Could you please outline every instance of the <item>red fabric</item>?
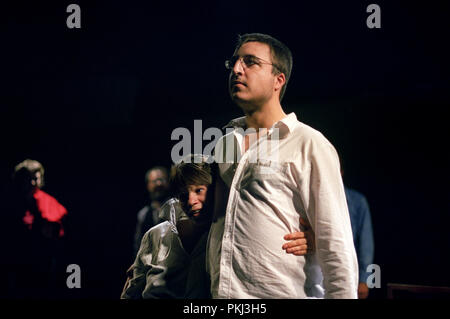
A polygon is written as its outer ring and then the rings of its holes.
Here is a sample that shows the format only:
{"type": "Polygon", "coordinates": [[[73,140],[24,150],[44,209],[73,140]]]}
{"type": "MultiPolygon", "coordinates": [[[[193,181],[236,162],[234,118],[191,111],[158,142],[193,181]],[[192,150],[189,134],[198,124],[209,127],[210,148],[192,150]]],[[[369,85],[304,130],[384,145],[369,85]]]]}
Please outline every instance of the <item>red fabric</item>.
{"type": "Polygon", "coordinates": [[[41,213],[42,218],[46,219],[52,222],[57,222],[61,221],[62,217],[66,215],[67,211],[65,207],[58,202],[55,198],[50,195],[39,189],[33,194],[33,195],[36,200],[37,205],[38,209],[41,213]]]}
{"type": "MultiPolygon", "coordinates": [[[[62,226],[61,220],[67,213],[67,209],[61,204],[53,197],[45,192],[39,189],[34,192],[33,197],[35,198],[37,207],[43,218],[51,222],[56,222],[60,223],[61,227],[59,233],[59,237],[64,236],[64,230],[62,226]]],[[[34,217],[28,210],[23,218],[23,221],[31,230],[34,219],[34,217]]]]}

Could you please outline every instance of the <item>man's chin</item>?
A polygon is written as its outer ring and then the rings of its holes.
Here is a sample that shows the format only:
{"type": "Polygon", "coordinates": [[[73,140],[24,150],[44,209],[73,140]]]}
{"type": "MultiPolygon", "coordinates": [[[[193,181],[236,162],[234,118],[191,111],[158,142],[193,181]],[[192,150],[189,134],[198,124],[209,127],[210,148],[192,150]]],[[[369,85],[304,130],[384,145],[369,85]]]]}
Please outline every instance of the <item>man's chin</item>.
{"type": "Polygon", "coordinates": [[[230,93],[231,98],[234,103],[240,107],[244,109],[245,109],[245,107],[248,103],[247,99],[245,99],[245,96],[240,92],[234,92],[230,93]]]}
{"type": "Polygon", "coordinates": [[[165,199],[167,195],[167,192],[163,191],[159,192],[155,192],[150,195],[151,200],[161,201],[165,199]]]}
{"type": "Polygon", "coordinates": [[[240,91],[239,89],[235,89],[230,92],[231,99],[234,101],[235,100],[242,100],[244,97],[244,92],[240,91]]]}

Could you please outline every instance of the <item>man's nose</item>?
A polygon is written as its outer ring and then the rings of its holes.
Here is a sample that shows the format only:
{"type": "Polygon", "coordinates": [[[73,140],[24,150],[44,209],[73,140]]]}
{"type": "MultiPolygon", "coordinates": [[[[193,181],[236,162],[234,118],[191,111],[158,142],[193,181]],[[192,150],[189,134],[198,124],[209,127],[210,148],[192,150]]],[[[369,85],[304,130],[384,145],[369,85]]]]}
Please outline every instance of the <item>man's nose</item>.
{"type": "Polygon", "coordinates": [[[241,58],[237,59],[233,67],[233,69],[232,69],[234,74],[241,74],[243,71],[243,67],[242,63],[243,63],[241,58]]]}

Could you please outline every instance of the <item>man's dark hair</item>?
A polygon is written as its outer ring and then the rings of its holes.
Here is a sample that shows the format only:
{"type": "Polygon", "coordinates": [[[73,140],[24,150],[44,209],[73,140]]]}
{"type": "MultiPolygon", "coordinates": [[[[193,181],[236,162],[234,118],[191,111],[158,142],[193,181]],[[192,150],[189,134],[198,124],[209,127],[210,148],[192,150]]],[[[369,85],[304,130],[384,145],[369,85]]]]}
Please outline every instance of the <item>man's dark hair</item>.
{"type": "Polygon", "coordinates": [[[235,48],[235,52],[244,44],[250,42],[257,42],[264,43],[268,45],[270,49],[272,57],[272,62],[275,66],[272,66],[272,73],[275,74],[284,73],[286,81],[281,89],[280,94],[280,102],[284,95],[291,74],[293,63],[292,53],[288,47],[278,40],[269,35],[258,33],[248,33],[250,34],[239,35],[237,43],[235,48]]]}

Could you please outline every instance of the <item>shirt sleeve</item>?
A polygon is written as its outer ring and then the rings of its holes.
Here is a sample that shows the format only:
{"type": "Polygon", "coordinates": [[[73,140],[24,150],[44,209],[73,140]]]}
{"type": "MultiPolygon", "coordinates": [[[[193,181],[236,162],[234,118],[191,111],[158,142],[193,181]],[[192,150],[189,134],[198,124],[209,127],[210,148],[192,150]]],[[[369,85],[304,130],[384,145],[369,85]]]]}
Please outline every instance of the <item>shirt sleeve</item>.
{"type": "Polygon", "coordinates": [[[367,271],[368,266],[373,263],[374,253],[374,244],[371,217],[369,206],[365,197],[361,195],[360,204],[358,208],[358,214],[361,218],[360,228],[357,233],[359,237],[356,242],[359,244],[356,247],[356,251],[358,256],[359,272],[359,282],[366,282],[369,275],[367,271]]]}
{"type": "Polygon", "coordinates": [[[333,146],[327,141],[312,139],[308,145],[307,154],[307,160],[310,164],[309,173],[300,187],[305,207],[306,213],[315,233],[317,258],[323,272],[323,283],[325,291],[325,298],[341,298],[350,299],[357,298],[358,268],[356,254],[353,242],[351,224],[342,179],[340,172],[338,156],[333,146]]]}
{"type": "Polygon", "coordinates": [[[127,272],[128,273],[128,277],[124,287],[121,295],[121,299],[142,299],[142,295],[146,286],[146,276],[147,272],[151,269],[151,265],[143,262],[143,258],[151,260],[152,250],[151,245],[151,241],[149,237],[150,232],[147,232],[143,237],[137,256],[134,263],[127,272]]]}

